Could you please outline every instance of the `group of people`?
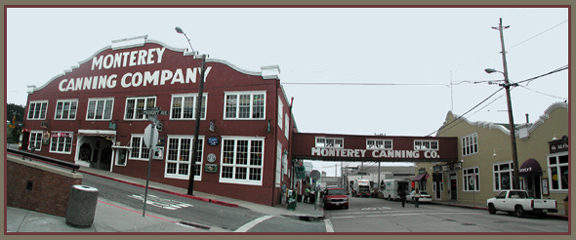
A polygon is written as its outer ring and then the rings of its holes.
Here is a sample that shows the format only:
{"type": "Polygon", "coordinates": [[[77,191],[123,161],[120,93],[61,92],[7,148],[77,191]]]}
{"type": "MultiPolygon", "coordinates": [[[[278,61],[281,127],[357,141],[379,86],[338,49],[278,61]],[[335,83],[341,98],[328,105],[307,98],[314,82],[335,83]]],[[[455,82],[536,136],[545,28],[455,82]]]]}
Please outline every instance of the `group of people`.
{"type": "MultiPolygon", "coordinates": [[[[401,198],[402,206],[403,207],[405,207],[406,198],[407,194],[406,190],[402,187],[398,189],[398,193],[401,198]]],[[[418,208],[419,208],[419,199],[421,196],[420,192],[418,188],[415,189],[414,199],[415,207],[418,208]]]]}

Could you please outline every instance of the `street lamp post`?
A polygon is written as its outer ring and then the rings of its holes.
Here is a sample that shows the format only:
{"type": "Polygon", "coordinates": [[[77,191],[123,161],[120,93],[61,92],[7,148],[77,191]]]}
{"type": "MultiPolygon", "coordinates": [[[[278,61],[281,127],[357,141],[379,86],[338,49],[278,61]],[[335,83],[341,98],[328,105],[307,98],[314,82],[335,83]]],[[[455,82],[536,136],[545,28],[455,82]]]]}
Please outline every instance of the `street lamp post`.
{"type": "Polygon", "coordinates": [[[494,29],[499,30],[500,34],[502,51],[502,55],[504,71],[502,72],[494,69],[488,68],[484,70],[488,73],[499,72],[504,75],[504,84],[500,84],[500,86],[504,87],[506,91],[507,102],[509,123],[510,125],[510,133],[512,154],[513,166],[513,189],[520,189],[519,184],[519,170],[518,161],[516,140],[515,133],[515,126],[513,117],[510,91],[510,87],[519,85],[515,83],[513,84],[509,83],[508,71],[504,41],[503,30],[508,28],[511,26],[502,26],[502,18],[500,18],[500,22],[498,27],[491,27],[494,29]]]}
{"type": "MultiPolygon", "coordinates": [[[[192,146],[192,153],[189,174],[189,183],[187,193],[189,195],[193,195],[194,180],[195,172],[195,168],[198,149],[198,142],[200,123],[201,105],[203,98],[203,87],[205,71],[206,54],[201,54],[201,65],[199,86],[198,95],[196,99],[195,120],[195,128],[193,141],[192,146]]],[[[193,49],[189,39],[185,33],[180,27],[176,27],[175,29],[178,33],[183,34],[186,38],[190,46],[190,48],[194,55],[194,58],[197,58],[197,53],[193,49]]]]}

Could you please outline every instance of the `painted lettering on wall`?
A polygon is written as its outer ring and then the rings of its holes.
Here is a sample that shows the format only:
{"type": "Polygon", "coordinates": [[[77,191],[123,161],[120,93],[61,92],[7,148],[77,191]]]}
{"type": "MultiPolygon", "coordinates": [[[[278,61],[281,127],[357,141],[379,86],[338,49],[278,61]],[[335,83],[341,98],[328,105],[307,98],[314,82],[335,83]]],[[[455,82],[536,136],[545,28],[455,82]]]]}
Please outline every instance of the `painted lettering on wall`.
{"type": "MultiPolygon", "coordinates": [[[[116,74],[80,77],[61,80],[58,87],[61,92],[86,90],[109,89],[117,88],[118,84],[123,88],[127,88],[145,86],[152,86],[195,83],[200,74],[200,67],[188,68],[184,69],[180,68],[174,70],[166,69],[152,71],[136,72],[130,72],[126,73],[120,77],[116,74]]],[[[92,70],[110,69],[134,66],[158,64],[162,62],[162,59],[165,48],[153,48],[146,50],[121,52],[102,56],[94,57],[92,61],[92,70]]],[[[212,67],[208,66],[205,72],[204,83],[212,67]]]]}
{"type": "Polygon", "coordinates": [[[367,157],[376,158],[411,158],[416,159],[421,158],[421,154],[425,158],[441,158],[437,151],[430,151],[408,150],[378,150],[356,149],[345,149],[323,148],[311,148],[311,156],[334,157],[340,157],[363,158],[367,157]]]}

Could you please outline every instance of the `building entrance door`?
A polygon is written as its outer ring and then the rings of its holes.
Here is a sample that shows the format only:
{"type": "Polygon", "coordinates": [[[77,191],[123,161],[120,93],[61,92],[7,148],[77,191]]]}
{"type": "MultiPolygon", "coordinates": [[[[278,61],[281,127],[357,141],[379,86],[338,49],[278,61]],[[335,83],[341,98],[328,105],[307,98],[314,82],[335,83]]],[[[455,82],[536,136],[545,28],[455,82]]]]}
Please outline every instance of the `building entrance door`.
{"type": "Polygon", "coordinates": [[[456,174],[450,174],[450,199],[455,200],[457,200],[457,185],[456,174]]]}
{"type": "Polygon", "coordinates": [[[435,197],[436,199],[440,199],[441,197],[441,188],[442,182],[440,181],[435,181],[434,184],[436,185],[435,190],[436,190],[435,193],[435,197]]]}

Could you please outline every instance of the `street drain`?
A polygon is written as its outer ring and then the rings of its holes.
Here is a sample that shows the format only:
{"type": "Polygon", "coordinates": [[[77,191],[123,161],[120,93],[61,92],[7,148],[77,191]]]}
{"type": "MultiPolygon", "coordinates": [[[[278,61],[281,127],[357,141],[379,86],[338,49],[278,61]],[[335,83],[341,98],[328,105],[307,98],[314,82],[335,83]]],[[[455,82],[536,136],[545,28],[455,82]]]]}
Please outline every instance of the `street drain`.
{"type": "Polygon", "coordinates": [[[508,223],[508,221],[494,221],[494,223],[508,223]]]}
{"type": "Polygon", "coordinates": [[[185,225],[198,228],[205,229],[209,230],[211,227],[205,226],[198,224],[182,221],[180,221],[179,224],[185,225]]]}
{"type": "Polygon", "coordinates": [[[457,220],[449,219],[445,219],[442,221],[450,221],[454,222],[457,220]]]}
{"type": "Polygon", "coordinates": [[[468,226],[472,226],[477,224],[474,223],[464,223],[461,225],[468,226]]]}

